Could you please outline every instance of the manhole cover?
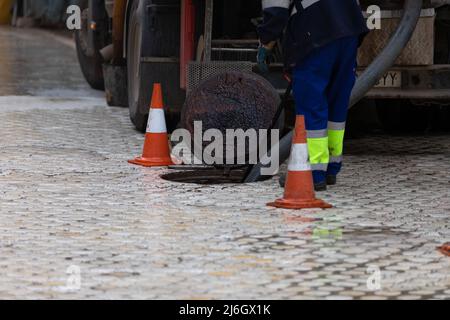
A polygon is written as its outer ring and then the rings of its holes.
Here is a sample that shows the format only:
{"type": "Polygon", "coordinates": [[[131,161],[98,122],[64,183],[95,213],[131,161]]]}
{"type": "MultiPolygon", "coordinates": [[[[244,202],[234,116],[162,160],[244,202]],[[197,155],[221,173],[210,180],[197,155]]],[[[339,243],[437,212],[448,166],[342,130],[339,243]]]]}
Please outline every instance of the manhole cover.
{"type": "Polygon", "coordinates": [[[228,184],[233,184],[242,183],[246,170],[234,170],[228,171],[221,170],[212,169],[208,170],[181,171],[166,174],[161,176],[162,179],[173,182],[198,184],[205,185],[228,184]]]}
{"type": "MultiPolygon", "coordinates": [[[[216,74],[204,81],[187,96],[182,112],[180,123],[180,127],[189,131],[192,140],[191,142],[197,154],[203,154],[204,149],[211,143],[210,138],[203,141],[194,141],[198,136],[203,137],[207,131],[213,130],[222,135],[223,154],[215,154],[215,158],[221,159],[223,164],[229,158],[244,158],[246,163],[250,163],[249,159],[258,157],[258,147],[268,143],[261,133],[270,128],[280,103],[279,95],[272,85],[264,78],[255,74],[250,74],[233,71],[216,74]],[[225,150],[232,150],[233,154],[227,154],[225,150]],[[243,143],[242,148],[236,144],[243,143]],[[233,132],[238,136],[232,136],[233,132]]],[[[243,163],[236,160],[235,163],[243,163]]]]}

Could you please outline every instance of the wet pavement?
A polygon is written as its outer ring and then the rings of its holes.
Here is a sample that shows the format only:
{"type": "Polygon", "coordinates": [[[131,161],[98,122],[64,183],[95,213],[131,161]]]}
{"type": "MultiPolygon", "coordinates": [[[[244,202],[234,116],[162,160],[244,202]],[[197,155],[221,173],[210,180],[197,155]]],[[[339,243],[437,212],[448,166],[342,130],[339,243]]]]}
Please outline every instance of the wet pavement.
{"type": "Polygon", "coordinates": [[[276,179],[257,184],[205,186],[167,182],[159,177],[167,169],[149,169],[129,165],[126,161],[140,152],[144,137],[133,129],[126,109],[107,107],[101,93],[90,90],[82,79],[73,49],[39,31],[0,29],[0,257],[0,299],[21,298],[98,298],[267,299],[387,299],[450,298],[450,259],[436,248],[450,240],[450,135],[404,137],[380,135],[346,141],[346,163],[339,185],[319,195],[336,207],[329,210],[293,211],[269,208],[265,204],[283,194],[276,179]]]}

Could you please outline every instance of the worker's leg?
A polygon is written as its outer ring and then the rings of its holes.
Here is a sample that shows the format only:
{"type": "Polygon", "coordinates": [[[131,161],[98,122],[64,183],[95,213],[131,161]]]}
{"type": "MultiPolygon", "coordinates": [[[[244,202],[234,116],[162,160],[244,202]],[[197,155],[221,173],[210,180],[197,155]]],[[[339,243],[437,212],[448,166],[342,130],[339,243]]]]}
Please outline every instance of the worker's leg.
{"type": "Polygon", "coordinates": [[[330,176],[335,176],[340,172],[342,165],[343,145],[346,121],[348,113],[349,102],[352,90],[354,86],[356,78],[356,64],[358,45],[358,37],[350,37],[337,40],[339,44],[339,53],[336,64],[327,93],[328,98],[329,110],[328,137],[330,160],[327,173],[330,176]]]}
{"type": "Polygon", "coordinates": [[[314,183],[319,184],[325,182],[327,169],[329,161],[328,136],[327,128],[328,124],[328,109],[327,90],[336,56],[337,47],[334,42],[313,52],[300,64],[294,69],[293,80],[293,88],[296,106],[296,111],[298,115],[304,115],[307,132],[307,138],[309,153],[309,158],[313,172],[314,183]]]}

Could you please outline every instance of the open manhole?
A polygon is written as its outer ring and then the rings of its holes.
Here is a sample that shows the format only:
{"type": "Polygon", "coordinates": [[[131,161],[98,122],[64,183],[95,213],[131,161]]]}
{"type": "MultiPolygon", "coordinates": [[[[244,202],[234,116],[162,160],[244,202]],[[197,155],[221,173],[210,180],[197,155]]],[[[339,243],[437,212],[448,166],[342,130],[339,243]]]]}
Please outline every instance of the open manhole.
{"type": "MultiPolygon", "coordinates": [[[[261,76],[233,71],[227,71],[212,76],[206,79],[194,89],[187,97],[183,107],[179,127],[188,132],[190,139],[189,151],[196,155],[203,155],[208,151],[207,155],[213,158],[213,162],[219,165],[206,168],[187,170],[183,168],[176,168],[177,171],[162,176],[163,179],[174,182],[201,184],[232,184],[243,183],[253,167],[254,160],[259,158],[259,149],[264,146],[266,151],[270,146],[270,141],[265,134],[270,129],[279,129],[278,122],[273,123],[280,105],[279,94],[271,84],[261,76]],[[214,140],[214,148],[210,147],[214,140]],[[213,132],[213,137],[207,136],[213,132]]],[[[204,160],[199,156],[197,160],[204,160]]]]}
{"type": "Polygon", "coordinates": [[[227,184],[233,184],[242,183],[247,173],[247,168],[243,167],[238,169],[203,167],[192,170],[192,168],[187,170],[185,169],[181,171],[177,171],[162,175],[161,178],[165,180],[173,182],[186,183],[200,184],[204,185],[227,184]]]}

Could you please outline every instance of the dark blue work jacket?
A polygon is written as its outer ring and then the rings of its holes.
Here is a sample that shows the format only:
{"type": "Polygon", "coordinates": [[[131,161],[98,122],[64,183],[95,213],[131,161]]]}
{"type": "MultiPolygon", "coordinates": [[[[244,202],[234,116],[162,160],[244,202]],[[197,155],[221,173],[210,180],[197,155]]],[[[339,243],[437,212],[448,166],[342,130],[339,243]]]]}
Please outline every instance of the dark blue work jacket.
{"type": "Polygon", "coordinates": [[[367,25],[362,13],[358,0],[262,0],[263,5],[264,21],[258,28],[258,32],[262,43],[266,44],[270,42],[281,38],[285,27],[284,44],[285,62],[287,67],[293,67],[308,55],[312,50],[323,46],[337,39],[345,37],[354,36],[363,37],[368,31],[367,25]]]}

